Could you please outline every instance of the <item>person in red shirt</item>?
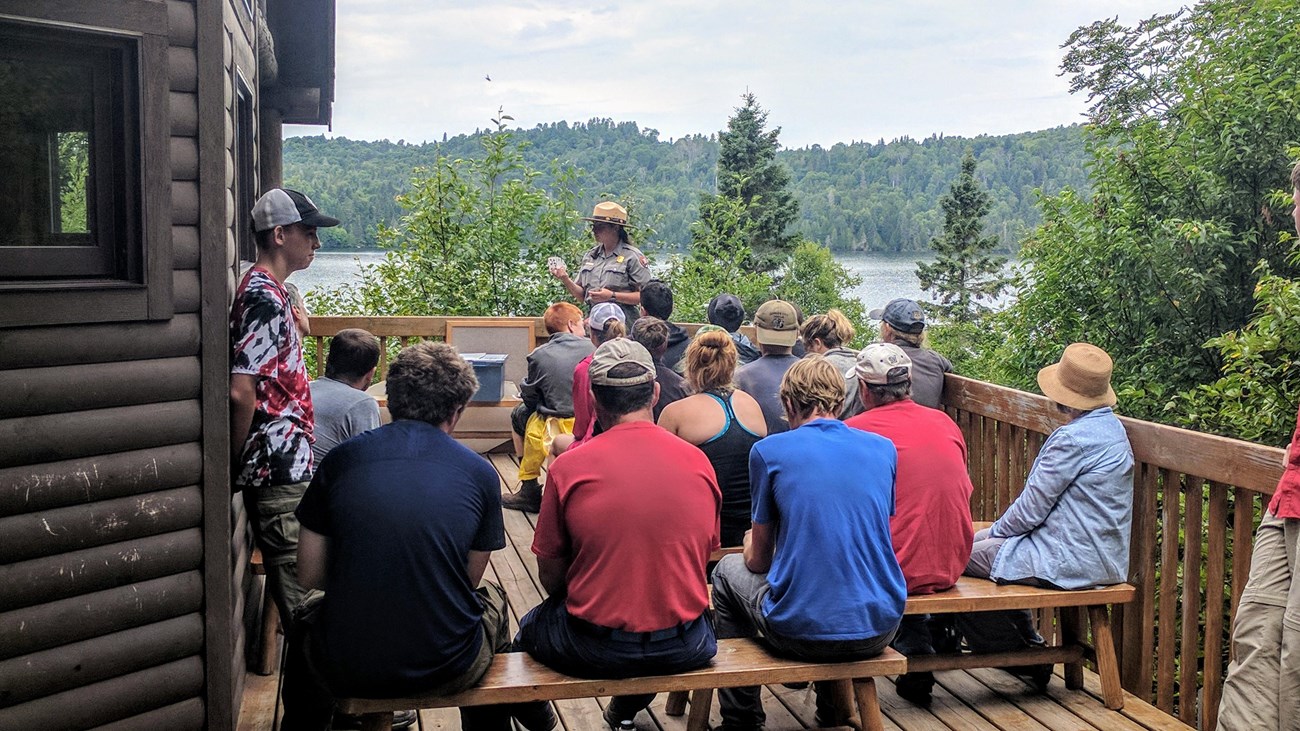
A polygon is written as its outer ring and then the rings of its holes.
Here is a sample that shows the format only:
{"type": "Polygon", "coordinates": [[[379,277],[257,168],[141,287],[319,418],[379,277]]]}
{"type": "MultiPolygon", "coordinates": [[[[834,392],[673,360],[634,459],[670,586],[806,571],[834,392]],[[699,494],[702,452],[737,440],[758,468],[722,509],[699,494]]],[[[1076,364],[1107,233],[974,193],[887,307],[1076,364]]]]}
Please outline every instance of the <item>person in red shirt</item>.
{"type": "MultiPolygon", "coordinates": [[[[1300,717],[1300,582],[1295,581],[1300,555],[1300,415],[1284,460],[1284,472],[1257,531],[1248,580],[1242,594],[1233,627],[1232,654],[1219,709],[1219,729],[1230,731],[1291,729],[1300,717]]],[[[1295,226],[1300,232],[1300,163],[1291,170],[1295,226]]]]}
{"type": "MultiPolygon", "coordinates": [[[[573,434],[561,434],[554,439],[551,450],[554,457],[562,454],[571,447],[582,444],[599,432],[600,426],[597,422],[588,372],[591,361],[590,355],[578,362],[574,369],[572,396],[574,413],[573,434]]],[[[609,340],[627,335],[626,321],[622,309],[613,303],[601,303],[593,307],[586,321],[592,344],[595,348],[609,340]]]]}
{"type": "MultiPolygon", "coordinates": [[[[973,488],[967,469],[967,449],[960,429],[945,412],[916,404],[911,397],[911,359],[894,344],[872,343],[857,355],[858,392],[866,411],[845,421],[848,426],[884,436],[894,443],[897,450],[895,513],[890,523],[893,546],[910,595],[929,594],[953,587],[965,568],[971,553],[973,529],[969,502],[973,488]]],[[[905,614],[892,646],[907,656],[935,654],[934,645],[950,635],[945,618],[905,614]]],[[[929,671],[902,675],[896,684],[899,695],[923,707],[929,703],[935,678],[929,671]]]]}
{"type": "MultiPolygon", "coordinates": [[[[539,577],[549,597],[522,618],[516,644],[541,662],[561,672],[575,676],[617,678],[681,672],[706,665],[717,651],[713,627],[704,615],[709,605],[705,564],[719,544],[721,495],[711,464],[700,450],[656,425],[651,417],[658,390],[654,361],[644,346],[622,337],[602,343],[592,357],[589,372],[597,417],[604,429],[578,449],[560,455],[550,468],[531,550],[538,556],[539,577]]],[[[632,718],[653,700],[653,694],[613,698],[604,714],[611,729],[632,718]]]]}

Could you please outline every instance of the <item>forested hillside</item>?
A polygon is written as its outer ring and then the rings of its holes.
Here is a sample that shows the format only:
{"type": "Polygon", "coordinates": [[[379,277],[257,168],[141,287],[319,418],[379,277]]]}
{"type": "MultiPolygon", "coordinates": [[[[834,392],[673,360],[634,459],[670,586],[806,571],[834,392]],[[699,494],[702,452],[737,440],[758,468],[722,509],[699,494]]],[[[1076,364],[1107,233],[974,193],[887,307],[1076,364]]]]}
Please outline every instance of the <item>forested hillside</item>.
{"type": "MultiPolygon", "coordinates": [[[[1051,195],[1065,187],[1087,189],[1083,128],[1072,126],[1012,135],[969,138],[933,136],[922,141],[904,138],[890,142],[840,144],[781,151],[778,158],[790,167],[801,210],[797,231],[836,250],[908,251],[925,249],[943,222],[938,200],[957,176],[964,150],[972,150],[978,162],[976,175],[994,197],[986,225],[1008,251],[1017,247],[1021,233],[1038,224],[1041,217],[1035,205],[1035,188],[1051,195]]],[[[550,171],[553,161],[579,168],[582,197],[594,200],[605,192],[632,203],[634,218],[656,230],[653,239],[666,248],[686,247],[700,192],[713,190],[718,148],[715,137],[699,135],[663,141],[656,130],[642,129],[635,123],[596,119],[583,123],[554,122],[516,133],[529,144],[525,154],[532,166],[550,171]]],[[[482,155],[477,133],[449,138],[440,143],[370,142],[342,138],[298,137],[284,140],[285,184],[308,192],[322,208],[342,218],[343,226],[321,232],[326,247],[373,247],[378,224],[393,224],[402,213],[394,197],[407,189],[413,168],[431,164],[439,153],[458,158],[482,155]]]]}

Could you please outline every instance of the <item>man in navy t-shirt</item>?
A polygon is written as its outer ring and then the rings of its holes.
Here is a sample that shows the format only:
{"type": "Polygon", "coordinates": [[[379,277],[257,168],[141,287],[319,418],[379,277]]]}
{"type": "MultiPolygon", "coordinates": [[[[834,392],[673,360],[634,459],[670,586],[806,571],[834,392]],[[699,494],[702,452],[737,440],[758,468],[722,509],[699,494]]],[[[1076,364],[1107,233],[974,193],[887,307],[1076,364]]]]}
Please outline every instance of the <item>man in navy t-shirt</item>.
{"type": "MultiPolygon", "coordinates": [[[[389,369],[386,392],[394,422],[351,439],[334,450],[322,461],[296,512],[301,524],[298,571],[304,587],[327,590],[315,614],[304,619],[312,673],[333,696],[390,697],[459,691],[478,683],[495,653],[509,649],[506,596],[499,586],[481,582],[491,551],[505,547],[497,474],[486,460],[454,441],[450,435],[478,385],[472,369],[448,344],[423,342],[402,351],[389,369]]],[[[477,731],[510,729],[506,708],[462,708],[462,727],[477,731]]],[[[286,719],[284,728],[323,728],[319,718],[286,719]]],[[[554,718],[531,719],[530,728],[549,728],[554,718]]],[[[298,667],[288,668],[286,682],[298,667]]]]}
{"type": "MultiPolygon", "coordinates": [[[[883,437],[849,428],[837,419],[846,391],[842,374],[819,354],[795,362],[782,378],[779,395],[792,430],[764,438],[751,449],[752,530],[745,535],[744,554],[724,557],[713,574],[717,637],[761,637],[774,653],[807,661],[833,662],[869,658],[882,652],[892,640],[904,609],[907,588],[890,540],[890,518],[894,508],[895,448],[883,437]]],[[[719,690],[720,709],[726,731],[761,729],[765,720],[758,687],[719,690]]],[[[817,726],[847,725],[847,704],[838,703],[818,687],[817,726]]]]}

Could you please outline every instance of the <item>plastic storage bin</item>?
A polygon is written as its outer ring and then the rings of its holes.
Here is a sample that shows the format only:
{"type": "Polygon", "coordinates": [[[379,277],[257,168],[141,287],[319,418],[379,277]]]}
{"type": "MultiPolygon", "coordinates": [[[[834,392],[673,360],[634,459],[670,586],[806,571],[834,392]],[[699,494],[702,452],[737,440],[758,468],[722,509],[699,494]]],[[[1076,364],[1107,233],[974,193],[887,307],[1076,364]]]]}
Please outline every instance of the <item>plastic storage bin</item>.
{"type": "Polygon", "coordinates": [[[472,353],[465,353],[461,356],[472,365],[476,376],[479,382],[479,388],[470,401],[476,402],[497,402],[502,400],[504,396],[504,368],[508,354],[472,353]]]}

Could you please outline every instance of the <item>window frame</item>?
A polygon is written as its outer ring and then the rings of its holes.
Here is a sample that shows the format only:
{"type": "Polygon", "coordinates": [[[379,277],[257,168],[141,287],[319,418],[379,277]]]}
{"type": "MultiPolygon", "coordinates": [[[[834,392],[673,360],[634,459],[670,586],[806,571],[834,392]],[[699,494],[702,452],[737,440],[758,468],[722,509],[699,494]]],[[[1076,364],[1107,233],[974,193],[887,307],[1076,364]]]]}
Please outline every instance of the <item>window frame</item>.
{"type": "MultiPolygon", "coordinates": [[[[87,247],[0,247],[0,256],[11,263],[0,267],[0,328],[81,323],[169,319],[174,314],[171,231],[170,101],[166,5],[145,0],[116,0],[111,3],[55,3],[0,0],[0,21],[9,37],[19,36],[35,43],[54,38],[61,44],[114,48],[121,58],[107,79],[113,115],[123,121],[111,145],[118,154],[107,181],[95,172],[95,203],[87,202],[88,219],[108,204],[117,212],[100,252],[108,258],[96,267],[69,267],[60,272],[47,268],[34,276],[31,269],[15,272],[10,265],[31,263],[40,248],[59,257],[87,256],[87,247]],[[107,202],[118,195],[125,204],[107,202]]],[[[95,96],[97,127],[104,100],[95,96]]],[[[100,163],[102,148],[95,153],[95,163],[100,163]]]]}

